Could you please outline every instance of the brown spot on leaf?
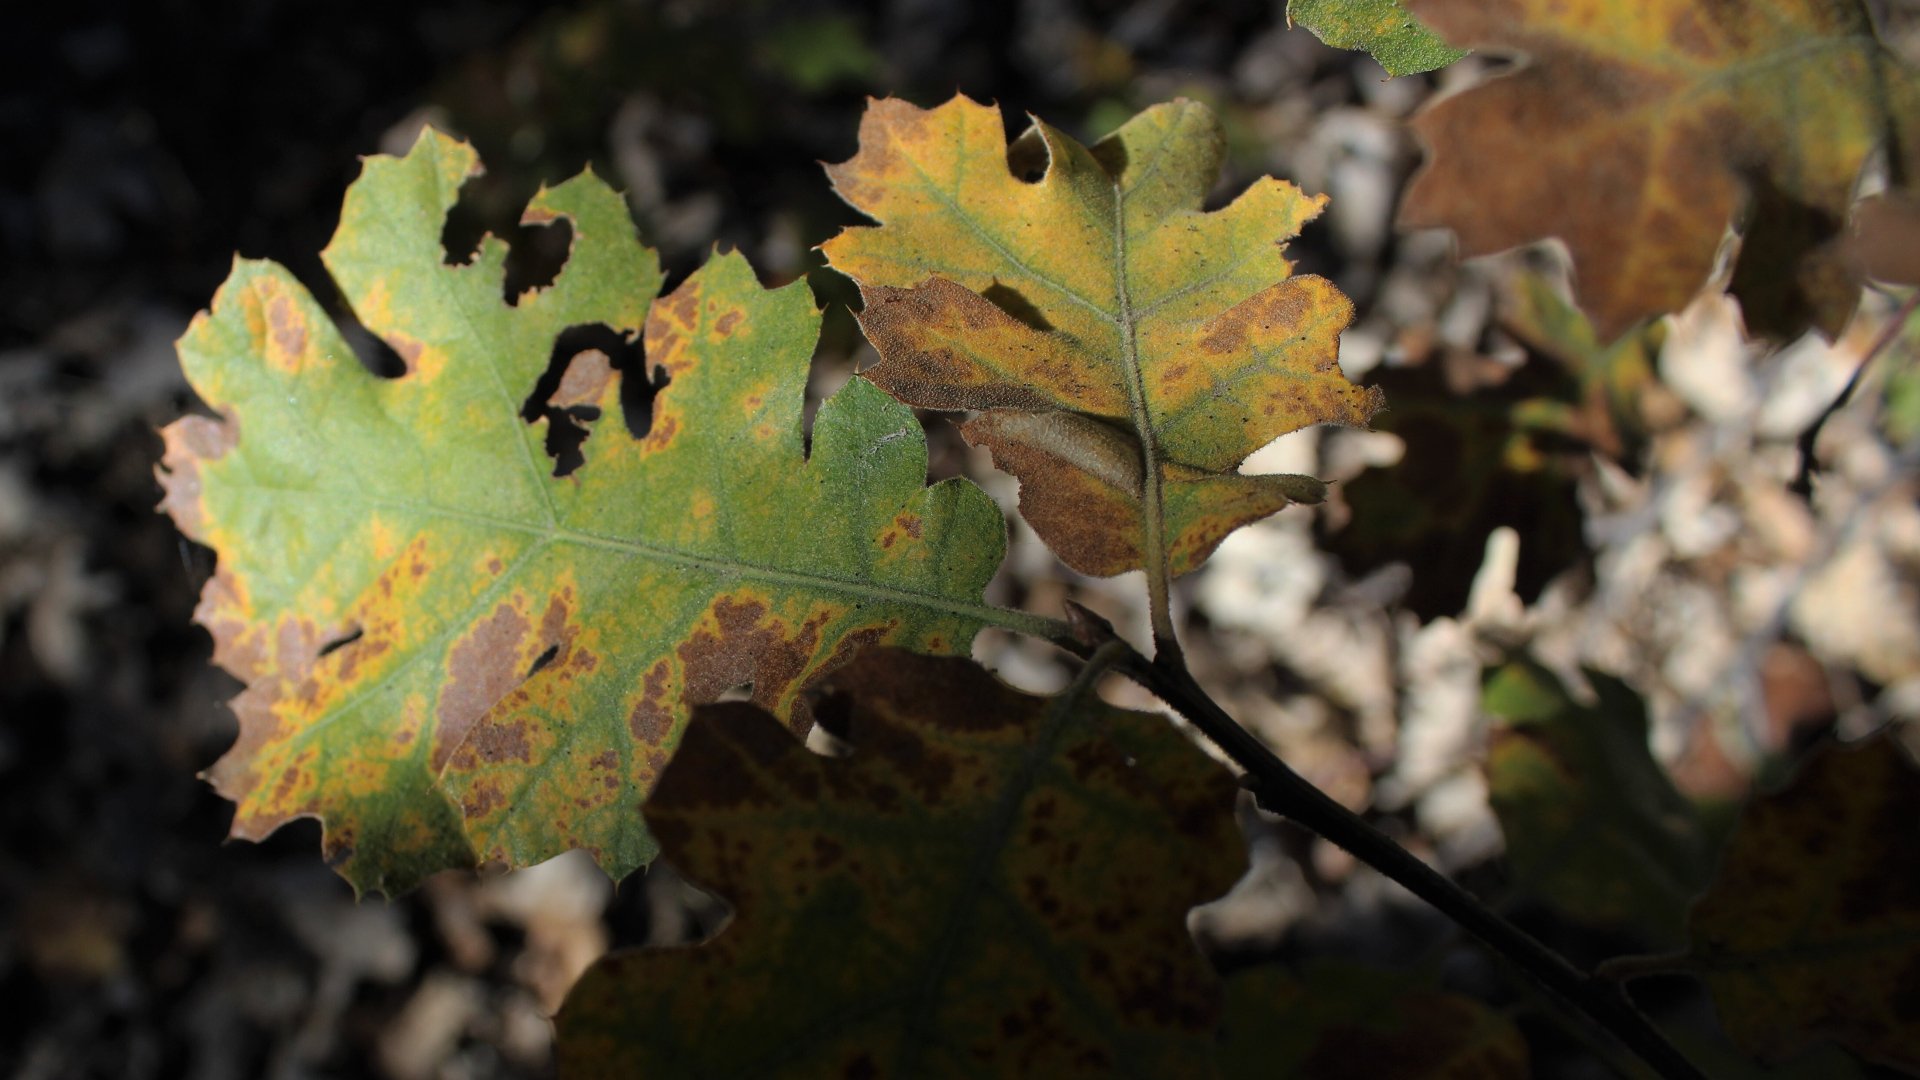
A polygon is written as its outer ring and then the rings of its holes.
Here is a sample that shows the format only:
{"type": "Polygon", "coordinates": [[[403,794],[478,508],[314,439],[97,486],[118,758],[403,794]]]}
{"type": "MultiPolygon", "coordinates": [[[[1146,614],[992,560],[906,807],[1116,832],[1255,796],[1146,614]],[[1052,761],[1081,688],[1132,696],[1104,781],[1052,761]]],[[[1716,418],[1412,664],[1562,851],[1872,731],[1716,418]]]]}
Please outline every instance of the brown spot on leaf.
{"type": "Polygon", "coordinates": [[[194,613],[194,620],[207,629],[214,639],[213,658],[216,664],[243,681],[252,682],[267,673],[271,660],[267,647],[268,637],[264,630],[254,626],[251,621],[252,612],[245,587],[228,566],[221,564],[204,586],[194,613]]]}
{"type": "Polygon", "coordinates": [[[461,800],[462,814],[468,822],[483,820],[496,810],[508,804],[499,782],[491,778],[481,778],[469,785],[461,800]]]}
{"type": "MultiPolygon", "coordinates": [[[[629,721],[638,739],[643,730],[660,734],[670,729],[673,717],[684,716],[691,706],[716,701],[730,688],[751,681],[754,701],[774,710],[804,673],[819,643],[819,633],[829,617],[824,611],[796,628],[770,617],[767,606],[757,599],[737,600],[723,595],[715,601],[702,623],[676,651],[681,688],[675,702],[669,702],[666,676],[658,664],[648,674],[642,700],[629,721]]],[[[803,701],[793,702],[791,723],[802,732],[811,722],[803,701]]]]}
{"type": "Polygon", "coordinates": [[[307,339],[306,319],[291,296],[281,293],[273,296],[268,305],[268,321],[273,347],[269,352],[288,370],[297,371],[305,354],[307,339]]]}
{"type": "Polygon", "coordinates": [[[533,758],[527,737],[525,721],[496,721],[476,726],[465,745],[481,761],[491,764],[497,764],[508,760],[531,764],[533,758]]]}
{"type": "MultiPolygon", "coordinates": [[[[690,279],[667,296],[655,302],[653,310],[657,317],[669,319],[686,329],[691,329],[698,325],[700,306],[700,286],[694,279],[690,279]]],[[[650,317],[648,325],[652,326],[654,318],[650,317]]]]}
{"type": "Polygon", "coordinates": [[[661,402],[655,401],[656,416],[646,437],[643,442],[643,447],[651,453],[664,449],[672,443],[678,431],[679,419],[676,413],[661,411],[661,402]]]}
{"type": "Polygon", "coordinates": [[[161,430],[164,450],[162,460],[155,470],[155,477],[165,493],[157,508],[168,514],[183,533],[195,539],[205,539],[207,535],[200,470],[204,463],[217,460],[233,449],[238,439],[238,420],[228,412],[219,420],[201,416],[185,416],[161,430]]]}
{"type": "Polygon", "coordinates": [[[378,658],[392,649],[392,643],[384,638],[376,639],[363,636],[360,640],[353,642],[339,650],[336,654],[340,658],[334,674],[335,681],[343,686],[355,681],[361,665],[378,658]]]}
{"type": "Polygon", "coordinates": [[[666,742],[672,734],[675,712],[669,700],[673,675],[671,660],[661,659],[649,668],[642,680],[642,693],[639,701],[630,713],[628,723],[630,733],[640,746],[657,746],[666,742]]]}
{"type": "Polygon", "coordinates": [[[501,603],[466,635],[455,642],[448,655],[448,679],[439,700],[431,766],[436,773],[444,768],[454,751],[465,741],[477,722],[521,681],[521,646],[532,629],[524,614],[509,603],[501,603]]]}
{"type": "Polygon", "coordinates": [[[1030,414],[1002,411],[983,414],[961,425],[961,434],[970,445],[985,445],[992,454],[996,467],[1020,479],[1020,512],[1055,553],[1072,568],[1091,575],[1108,576],[1140,567],[1139,448],[1122,434],[1081,418],[1041,427],[1026,421],[1030,417],[1052,420],[1058,414],[1030,414]]]}

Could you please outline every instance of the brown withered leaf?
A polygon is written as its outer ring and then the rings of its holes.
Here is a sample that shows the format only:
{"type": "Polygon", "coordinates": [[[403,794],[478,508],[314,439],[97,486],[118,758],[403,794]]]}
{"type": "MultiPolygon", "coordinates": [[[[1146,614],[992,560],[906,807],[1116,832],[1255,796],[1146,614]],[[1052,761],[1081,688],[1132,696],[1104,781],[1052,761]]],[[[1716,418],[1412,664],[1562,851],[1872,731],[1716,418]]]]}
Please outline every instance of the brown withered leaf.
{"type": "Polygon", "coordinates": [[[989,446],[998,465],[1021,479],[1021,512],[1068,566],[1104,576],[1146,566],[1177,574],[1196,568],[1230,531],[1295,501],[1318,501],[1325,488],[1312,477],[1244,476],[1235,471],[1248,454],[1280,435],[1319,422],[1363,425],[1381,405],[1379,394],[1348,383],[1336,362],[1338,337],[1351,318],[1352,304],[1322,277],[1291,277],[1282,244],[1324,204],[1282,181],[1263,178],[1221,211],[1204,212],[1203,201],[1222,163],[1222,135],[1210,110],[1186,100],[1150,108],[1089,149],[1039,120],[1009,148],[997,110],[959,97],[929,111],[892,99],[870,103],[854,159],[828,168],[837,192],[881,226],[849,228],[823,246],[831,265],[858,281],[866,304],[861,323],[883,359],[866,376],[905,402],[932,409],[982,411],[961,429],[970,442],[989,446]]]}
{"type": "Polygon", "coordinates": [[[1681,309],[1706,281],[1726,228],[1745,207],[1748,225],[1733,284],[1752,331],[1790,337],[1813,325],[1831,336],[1845,325],[1858,301],[1858,279],[1839,249],[1855,182],[1870,153],[1884,147],[1896,176],[1911,175],[1920,127],[1920,79],[1882,45],[1860,0],[1725,0],[1711,5],[1671,0],[1408,0],[1408,8],[1456,47],[1524,57],[1518,69],[1433,105],[1414,124],[1432,153],[1401,208],[1403,225],[1451,227],[1468,255],[1483,254],[1553,236],[1567,242],[1577,268],[1579,292],[1602,338],[1612,340],[1641,319],[1681,309]]]}

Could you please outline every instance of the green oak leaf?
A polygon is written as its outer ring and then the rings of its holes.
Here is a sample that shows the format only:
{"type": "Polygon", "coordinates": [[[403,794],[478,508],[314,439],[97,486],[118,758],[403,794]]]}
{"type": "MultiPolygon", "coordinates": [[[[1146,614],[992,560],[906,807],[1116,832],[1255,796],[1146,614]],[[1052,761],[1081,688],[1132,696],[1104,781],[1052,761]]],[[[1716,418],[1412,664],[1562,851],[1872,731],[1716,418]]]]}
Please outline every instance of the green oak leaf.
{"type": "Polygon", "coordinates": [[[306,289],[274,263],[243,261],[178,344],[189,381],[218,417],[189,416],[165,430],[164,505],[183,531],[219,554],[196,616],[215,636],[217,662],[249,684],[235,702],[240,739],[207,775],[237,805],[233,835],[258,839],[295,816],[321,819],[326,853],[358,890],[403,891],[434,870],[492,860],[522,866],[582,846],[619,877],[655,854],[637,810],[678,742],[693,705],[750,682],[754,700],[797,728],[809,724],[800,688],[871,641],[935,652],[964,652],[981,625],[1039,621],[984,605],[981,592],[1004,551],[1004,522],[988,497],[966,481],[925,487],[925,439],[911,411],[857,379],[821,407],[807,452],[801,408],[820,317],[804,284],[764,291],[742,256],[718,255],[669,296],[653,303],[661,278],[617,194],[588,173],[534,197],[525,220],[570,222],[571,257],[551,286],[503,300],[504,243],[489,237],[468,265],[446,265],[440,238],[445,217],[478,159],[468,146],[428,130],[404,158],[369,157],[323,260],[361,322],[404,358],[406,373],[389,380],[368,373],[306,289]],[[618,372],[602,350],[555,355],[564,332],[585,325],[644,340],[649,372],[618,372]],[[623,429],[620,382],[644,376],[659,386],[642,438],[623,429]],[[577,467],[558,477],[546,440],[561,414],[589,429],[577,467]]]}
{"type": "Polygon", "coordinates": [[[1486,766],[1490,801],[1507,839],[1507,858],[1519,885],[1579,922],[1637,931],[1651,944],[1666,947],[1681,941],[1688,904],[1704,883],[1709,867],[1709,848],[1691,806],[1675,788],[1649,750],[1647,710],[1638,695],[1618,679],[1593,671],[1585,673],[1599,700],[1591,707],[1576,702],[1552,672],[1530,661],[1517,659],[1486,672],[1482,707],[1499,722],[1490,734],[1486,766]]]}
{"type": "Polygon", "coordinates": [[[1408,11],[1399,0],[1289,0],[1287,7],[1288,22],[1305,27],[1326,44],[1335,48],[1365,50],[1392,76],[1402,76],[1434,70],[1457,61],[1469,53],[1449,45],[1408,11]]]}

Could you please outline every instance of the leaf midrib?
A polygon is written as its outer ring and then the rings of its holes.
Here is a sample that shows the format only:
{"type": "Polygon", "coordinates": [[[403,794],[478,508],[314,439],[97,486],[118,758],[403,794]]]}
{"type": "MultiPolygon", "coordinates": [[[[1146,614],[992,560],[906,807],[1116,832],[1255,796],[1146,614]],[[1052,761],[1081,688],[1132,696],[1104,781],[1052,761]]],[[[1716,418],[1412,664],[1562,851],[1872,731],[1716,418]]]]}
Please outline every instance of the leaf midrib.
{"type": "Polygon", "coordinates": [[[1041,637],[1057,636],[1065,629],[1052,619],[990,604],[972,604],[921,592],[686,551],[675,547],[558,526],[544,526],[449,507],[373,497],[354,489],[294,488],[235,479],[228,484],[273,497],[313,496],[326,499],[332,505],[348,502],[368,507],[454,520],[534,537],[546,544],[566,543],[617,551],[656,562],[713,570],[732,576],[809,587],[976,618],[986,624],[1041,637]]]}

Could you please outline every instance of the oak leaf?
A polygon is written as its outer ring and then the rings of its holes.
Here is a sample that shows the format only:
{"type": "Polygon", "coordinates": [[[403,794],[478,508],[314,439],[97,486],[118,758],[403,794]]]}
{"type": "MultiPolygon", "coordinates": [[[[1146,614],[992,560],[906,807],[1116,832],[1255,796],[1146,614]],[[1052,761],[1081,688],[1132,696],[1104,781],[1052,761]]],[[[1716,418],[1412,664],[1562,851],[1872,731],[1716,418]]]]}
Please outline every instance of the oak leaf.
{"type": "Polygon", "coordinates": [[[1498,721],[1489,736],[1485,768],[1490,802],[1507,841],[1506,857],[1518,885],[1580,923],[1637,931],[1647,943],[1667,947],[1683,938],[1686,909],[1708,874],[1709,849],[1695,813],[1651,754],[1645,703],[1624,682],[1596,671],[1584,672],[1597,698],[1592,707],[1577,702],[1552,672],[1523,658],[1486,671],[1482,708],[1498,721]]]}
{"type": "Polygon", "coordinates": [[[1219,125],[1206,107],[1183,100],[1150,108],[1089,149],[1040,120],[1008,147],[997,109],[959,97],[928,111],[896,99],[872,101],[862,122],[859,153],[828,171],[838,194],[881,225],[849,228],[822,246],[831,265],[859,282],[865,303],[860,322],[883,359],[865,374],[900,400],[929,409],[982,411],[960,430],[1021,481],[1020,511],[1068,566],[1097,576],[1157,565],[1174,575],[1196,568],[1230,530],[1298,501],[1318,501],[1324,486],[1310,477],[1244,476],[1234,470],[1247,455],[1278,436],[1318,422],[1363,425],[1381,405],[1379,394],[1348,383],[1336,361],[1339,334],[1352,318],[1352,304],[1325,278],[1291,275],[1282,244],[1324,205],[1281,180],[1261,179],[1222,210],[1202,210],[1223,158],[1219,125]]]}
{"type": "MultiPolygon", "coordinates": [[[[1520,273],[1502,287],[1498,325],[1534,355],[1551,361],[1567,374],[1557,426],[1561,433],[1637,475],[1651,432],[1681,415],[1684,407],[1656,375],[1656,362],[1667,338],[1664,324],[1654,324],[1610,342],[1600,340],[1588,319],[1542,274],[1520,273]]],[[[1544,410],[1535,410],[1536,422],[1549,419],[1544,410]]]]}
{"type": "Polygon", "coordinates": [[[1554,236],[1573,253],[1580,296],[1602,338],[1612,340],[1643,318],[1681,309],[1706,282],[1727,225],[1746,210],[1745,243],[1733,276],[1750,330],[1789,337],[1812,325],[1831,336],[1842,328],[1858,302],[1858,283],[1845,258],[1843,229],[1860,169],[1876,148],[1885,149],[1894,177],[1912,175],[1920,122],[1920,79],[1882,45],[1860,0],[1738,0],[1713,4],[1597,0],[1408,0],[1408,8],[1458,48],[1524,57],[1517,69],[1428,107],[1413,124],[1432,152],[1401,207],[1403,225],[1451,227],[1467,255],[1483,254],[1554,236]]]}
{"type": "Polygon", "coordinates": [[[1726,847],[1718,874],[1689,914],[1692,949],[1686,966],[1704,979],[1732,1041],[1766,1062],[1783,1061],[1829,1039],[1867,1059],[1907,1071],[1920,1071],[1920,860],[1912,833],[1920,817],[1920,769],[1890,731],[1854,745],[1825,747],[1805,763],[1785,789],[1757,798],[1745,809],[1726,847]]]}
{"type": "Polygon", "coordinates": [[[219,418],[187,417],[165,430],[164,507],[188,535],[215,548],[220,562],[195,614],[215,635],[215,660],[249,685],[235,702],[241,737],[207,775],[237,805],[233,835],[258,839],[295,816],[320,818],[327,855],[358,889],[404,890],[435,869],[495,859],[522,866],[578,845],[618,877],[655,851],[636,811],[679,739],[691,707],[750,681],[754,700],[797,725],[806,723],[800,687],[874,640],[931,651],[962,651],[993,612],[980,597],[1004,550],[1004,522],[986,495],[967,482],[925,486],[925,441],[912,413],[859,379],[823,405],[804,450],[802,396],[820,319],[805,284],[764,291],[740,255],[719,256],[648,310],[661,278],[617,194],[589,173],[535,196],[525,219],[571,223],[571,256],[551,286],[502,301],[505,244],[489,237],[469,265],[444,263],[441,224],[477,160],[468,146],[428,130],[405,158],[369,157],[322,259],[361,322],[405,359],[406,373],[387,381],[367,372],[308,292],[277,264],[243,261],[178,344],[189,381],[219,418]],[[559,343],[580,325],[644,339],[649,373],[615,370],[603,350],[566,356],[559,343]],[[590,428],[577,468],[559,477],[544,448],[558,409],[590,428]],[[640,439],[622,429],[621,380],[660,384],[640,439]]]}
{"type": "Polygon", "coordinates": [[[1436,70],[1464,57],[1466,52],[1452,47],[1412,16],[1400,0],[1287,0],[1287,21],[1306,27],[1325,44],[1337,48],[1363,50],[1372,56],[1391,77],[1436,70]]]}
{"type": "Polygon", "coordinates": [[[1014,692],[970,661],[870,649],[834,679],[839,728],[854,750],[840,759],[816,755],[757,707],[730,703],[701,709],[644,811],[671,864],[733,906],[733,919],[705,944],[615,953],[584,974],[558,1016],[560,1060],[569,1076],[837,1076],[898,1077],[1203,1075],[1220,1017],[1222,984],[1185,929],[1188,909],[1227,890],[1246,864],[1232,816],[1234,780],[1158,716],[1104,706],[1083,683],[1051,699],[1014,692]]]}

